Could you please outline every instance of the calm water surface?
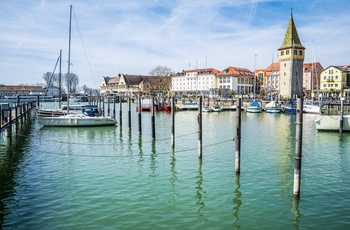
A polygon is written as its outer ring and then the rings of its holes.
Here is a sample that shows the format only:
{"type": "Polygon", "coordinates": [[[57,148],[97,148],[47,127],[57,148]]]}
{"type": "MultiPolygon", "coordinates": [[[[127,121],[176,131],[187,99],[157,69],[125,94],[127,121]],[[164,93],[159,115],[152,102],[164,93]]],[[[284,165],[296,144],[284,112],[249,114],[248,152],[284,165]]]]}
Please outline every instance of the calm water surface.
{"type": "Polygon", "coordinates": [[[127,126],[127,103],[123,108],[123,126],[95,128],[43,128],[34,120],[30,129],[18,137],[21,146],[15,147],[11,159],[4,133],[1,137],[0,160],[0,223],[2,229],[206,229],[350,229],[350,133],[317,132],[314,123],[315,115],[304,114],[301,201],[293,200],[293,181],[295,146],[295,116],[280,114],[242,114],[241,175],[237,177],[234,173],[236,112],[229,112],[203,114],[203,160],[199,161],[197,155],[197,111],[176,111],[176,131],[175,149],[171,149],[171,113],[156,113],[156,141],[151,140],[151,114],[144,112],[142,116],[142,136],[138,132],[137,114],[132,104],[132,128],[130,132],[127,126]]]}

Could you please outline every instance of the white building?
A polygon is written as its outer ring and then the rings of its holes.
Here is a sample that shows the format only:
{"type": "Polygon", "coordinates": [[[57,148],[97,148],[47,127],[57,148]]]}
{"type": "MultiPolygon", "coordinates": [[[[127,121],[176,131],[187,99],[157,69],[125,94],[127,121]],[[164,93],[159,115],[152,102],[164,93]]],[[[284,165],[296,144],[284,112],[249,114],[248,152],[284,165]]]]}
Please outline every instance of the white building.
{"type": "Polygon", "coordinates": [[[175,93],[188,94],[194,94],[209,95],[211,89],[217,88],[217,84],[216,75],[219,71],[213,68],[209,68],[205,69],[185,70],[182,72],[172,76],[172,84],[171,91],[175,93]]]}

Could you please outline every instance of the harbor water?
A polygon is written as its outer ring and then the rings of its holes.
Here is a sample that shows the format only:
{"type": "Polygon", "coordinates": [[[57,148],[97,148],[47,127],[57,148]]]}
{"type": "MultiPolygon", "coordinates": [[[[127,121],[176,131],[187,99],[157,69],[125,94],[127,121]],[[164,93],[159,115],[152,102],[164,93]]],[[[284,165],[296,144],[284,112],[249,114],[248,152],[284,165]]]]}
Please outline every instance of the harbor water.
{"type": "MultiPolygon", "coordinates": [[[[350,229],[350,133],[318,132],[315,128],[315,115],[304,113],[303,128],[301,186],[300,200],[293,198],[293,186],[295,145],[295,115],[275,114],[256,114],[242,113],[241,166],[241,175],[235,175],[235,151],[236,111],[203,113],[203,159],[198,160],[198,134],[197,111],[179,111],[175,113],[175,148],[171,148],[171,113],[157,112],[155,116],[156,129],[156,139],[152,141],[151,112],[142,112],[142,134],[139,135],[136,108],[132,103],[132,125],[129,131],[127,119],[128,106],[125,102],[123,106],[123,124],[113,127],[69,128],[43,128],[34,119],[30,130],[15,137],[22,144],[14,146],[10,155],[5,135],[1,133],[0,162],[0,229],[224,229],[350,229]]],[[[119,115],[119,103],[116,107],[119,115]]]]}

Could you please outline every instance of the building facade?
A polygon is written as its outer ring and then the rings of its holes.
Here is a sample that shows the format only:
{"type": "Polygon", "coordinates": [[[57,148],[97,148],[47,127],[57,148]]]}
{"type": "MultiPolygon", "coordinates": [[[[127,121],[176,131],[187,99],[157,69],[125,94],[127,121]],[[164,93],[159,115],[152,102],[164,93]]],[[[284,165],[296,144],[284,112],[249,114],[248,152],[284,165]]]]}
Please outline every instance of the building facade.
{"type": "Polygon", "coordinates": [[[216,89],[218,84],[216,76],[219,71],[213,68],[207,68],[205,69],[184,70],[180,73],[174,74],[171,78],[171,92],[179,94],[193,94],[210,95],[211,90],[216,89]]]}
{"type": "Polygon", "coordinates": [[[349,65],[341,66],[330,66],[323,71],[322,71],[320,79],[320,90],[321,92],[324,97],[331,97],[336,95],[341,96],[349,97],[350,95],[350,63],[349,65]]]}
{"type": "Polygon", "coordinates": [[[253,91],[254,73],[250,71],[251,70],[245,68],[235,67],[230,66],[217,74],[218,84],[218,89],[222,90],[231,91],[231,93],[236,94],[251,94],[253,91]]]}
{"type": "Polygon", "coordinates": [[[116,77],[103,77],[100,87],[100,94],[103,95],[114,94],[122,96],[122,95],[129,96],[140,94],[146,95],[153,94],[168,94],[171,88],[171,77],[167,76],[155,76],[133,75],[127,75],[121,74],[116,77]]]}
{"type": "Polygon", "coordinates": [[[279,93],[281,98],[294,98],[303,96],[303,67],[304,55],[305,47],[303,47],[300,41],[294,21],[292,14],[291,16],[284,39],[282,45],[278,50],[278,53],[280,66],[279,93]]]}
{"type": "Polygon", "coordinates": [[[311,97],[317,97],[320,90],[320,83],[321,73],[324,69],[320,63],[318,62],[314,62],[312,63],[306,63],[304,64],[303,75],[303,88],[306,95],[306,96],[311,97]]]}

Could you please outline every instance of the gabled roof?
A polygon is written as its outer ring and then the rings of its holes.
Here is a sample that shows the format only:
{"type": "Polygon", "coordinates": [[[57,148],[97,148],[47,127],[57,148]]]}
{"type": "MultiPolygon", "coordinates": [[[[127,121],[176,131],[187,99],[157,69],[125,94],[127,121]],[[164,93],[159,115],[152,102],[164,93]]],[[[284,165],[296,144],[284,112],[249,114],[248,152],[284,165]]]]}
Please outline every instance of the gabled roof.
{"type": "Polygon", "coordinates": [[[323,71],[323,69],[322,65],[318,62],[313,62],[315,63],[305,63],[303,64],[304,72],[307,73],[312,71],[312,68],[317,69],[320,71],[323,71]]]}
{"type": "Polygon", "coordinates": [[[220,72],[220,71],[214,68],[206,68],[202,69],[197,69],[187,70],[183,70],[183,73],[193,73],[195,72],[199,74],[216,74],[220,72]]]}
{"type": "Polygon", "coordinates": [[[249,70],[250,69],[245,68],[235,67],[230,66],[228,67],[216,75],[220,76],[233,75],[239,76],[254,77],[254,73],[249,70]]]}
{"type": "Polygon", "coordinates": [[[291,15],[290,19],[284,39],[282,45],[278,50],[291,48],[294,46],[294,48],[305,49],[305,47],[303,47],[300,41],[296,27],[294,23],[293,16],[291,15]],[[293,43],[294,41],[294,44],[293,43]]]}

